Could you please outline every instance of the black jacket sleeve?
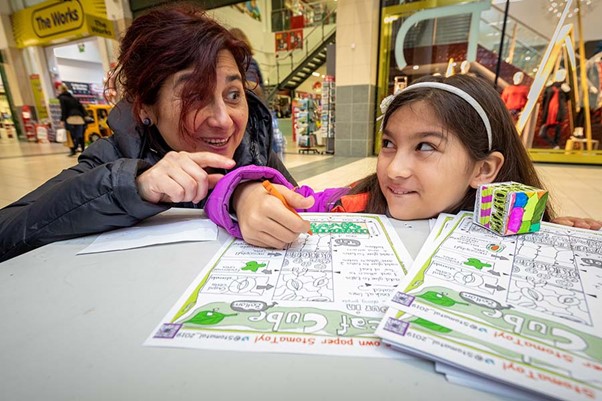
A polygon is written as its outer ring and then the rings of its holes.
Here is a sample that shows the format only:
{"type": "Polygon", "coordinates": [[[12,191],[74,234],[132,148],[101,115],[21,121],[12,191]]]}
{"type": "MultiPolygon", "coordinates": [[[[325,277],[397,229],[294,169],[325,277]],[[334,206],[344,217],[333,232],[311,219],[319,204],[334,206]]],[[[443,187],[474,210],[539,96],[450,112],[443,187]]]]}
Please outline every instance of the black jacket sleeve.
{"type": "Polygon", "coordinates": [[[169,205],[158,205],[144,201],[137,193],[135,179],[139,172],[149,167],[148,163],[142,160],[116,157],[111,141],[101,140],[90,146],[80,157],[77,165],[65,170],[32,192],[10,205],[0,210],[0,262],[43,245],[57,241],[101,232],[117,228],[131,226],[143,219],[168,209],[169,205]]]}
{"type": "Polygon", "coordinates": [[[289,182],[295,186],[298,186],[298,183],[296,181],[288,171],[277,154],[273,151],[271,151],[268,158],[267,166],[275,169],[282,173],[287,180],[289,182]]]}
{"type": "Polygon", "coordinates": [[[61,112],[61,116],[60,121],[65,122],[68,116],[67,113],[67,107],[66,102],[63,96],[59,96],[58,98],[59,100],[61,112]]]}

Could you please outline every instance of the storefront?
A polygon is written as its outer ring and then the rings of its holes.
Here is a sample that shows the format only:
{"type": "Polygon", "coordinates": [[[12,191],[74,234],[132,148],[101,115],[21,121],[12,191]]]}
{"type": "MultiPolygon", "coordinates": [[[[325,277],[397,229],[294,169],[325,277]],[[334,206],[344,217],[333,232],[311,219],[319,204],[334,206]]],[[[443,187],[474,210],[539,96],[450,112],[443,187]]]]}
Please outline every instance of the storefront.
{"type": "MultiPolygon", "coordinates": [[[[59,123],[60,107],[56,98],[56,88],[61,83],[65,83],[72,93],[84,104],[99,104],[105,102],[103,95],[103,82],[113,56],[113,49],[116,48],[114,22],[108,19],[105,3],[93,0],[61,1],[51,0],[13,13],[11,17],[14,41],[22,56],[32,94],[30,108],[32,117],[40,124],[49,124],[51,129],[59,123]]],[[[23,136],[28,136],[24,131],[23,136]]]]}
{"type": "MultiPolygon", "coordinates": [[[[456,74],[476,75],[491,82],[502,95],[518,90],[524,92],[524,98],[520,103],[506,102],[507,107],[515,119],[518,132],[534,161],[602,164],[602,151],[597,151],[602,135],[600,70],[600,55],[585,52],[580,33],[582,19],[574,6],[556,18],[548,20],[555,35],[547,37],[504,13],[503,2],[497,7],[486,1],[469,1],[459,4],[455,1],[417,1],[400,5],[384,0],[382,4],[377,103],[400,88],[425,75],[438,74],[445,76],[456,74]],[[561,104],[551,106],[563,112],[555,115],[556,121],[546,120],[551,99],[561,104]],[[562,92],[557,96],[553,96],[557,87],[562,92]]],[[[380,138],[375,139],[375,153],[379,151],[380,138]]]]}

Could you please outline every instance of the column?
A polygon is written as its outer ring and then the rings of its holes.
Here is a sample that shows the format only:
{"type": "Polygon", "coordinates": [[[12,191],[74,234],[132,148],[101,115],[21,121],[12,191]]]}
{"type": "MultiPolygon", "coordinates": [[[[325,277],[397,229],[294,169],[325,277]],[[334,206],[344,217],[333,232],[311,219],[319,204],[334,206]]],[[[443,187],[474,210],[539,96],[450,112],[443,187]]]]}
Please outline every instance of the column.
{"type": "Polygon", "coordinates": [[[364,157],[373,155],[376,108],[375,101],[377,69],[380,0],[346,0],[337,2],[336,67],[336,112],[335,155],[340,156],[349,156],[364,157]]]}

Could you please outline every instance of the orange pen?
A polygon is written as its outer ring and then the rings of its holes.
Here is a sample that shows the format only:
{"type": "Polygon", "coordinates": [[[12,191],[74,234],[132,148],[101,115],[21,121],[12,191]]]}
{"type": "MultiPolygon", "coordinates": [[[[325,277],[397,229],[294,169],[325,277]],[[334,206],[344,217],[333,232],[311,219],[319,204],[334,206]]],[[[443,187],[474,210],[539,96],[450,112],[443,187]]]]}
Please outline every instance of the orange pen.
{"type": "MultiPolygon", "coordinates": [[[[267,180],[265,180],[262,184],[269,194],[274,196],[280,200],[287,209],[288,209],[300,218],[302,219],[301,217],[294,208],[289,205],[283,195],[267,180]]],[[[308,234],[312,235],[313,234],[311,230],[311,228],[308,232],[308,234]]]]}

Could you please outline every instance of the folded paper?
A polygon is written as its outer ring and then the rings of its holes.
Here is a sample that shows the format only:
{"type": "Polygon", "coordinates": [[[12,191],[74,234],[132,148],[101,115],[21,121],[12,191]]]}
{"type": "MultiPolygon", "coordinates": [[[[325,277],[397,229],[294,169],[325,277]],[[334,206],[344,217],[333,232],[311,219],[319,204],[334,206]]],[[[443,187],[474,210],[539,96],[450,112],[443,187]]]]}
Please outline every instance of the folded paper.
{"type": "Polygon", "coordinates": [[[546,190],[541,189],[515,182],[501,182],[481,185],[477,190],[475,207],[474,222],[500,235],[510,235],[535,232],[539,230],[541,222],[546,206],[548,195],[546,190]]]}

